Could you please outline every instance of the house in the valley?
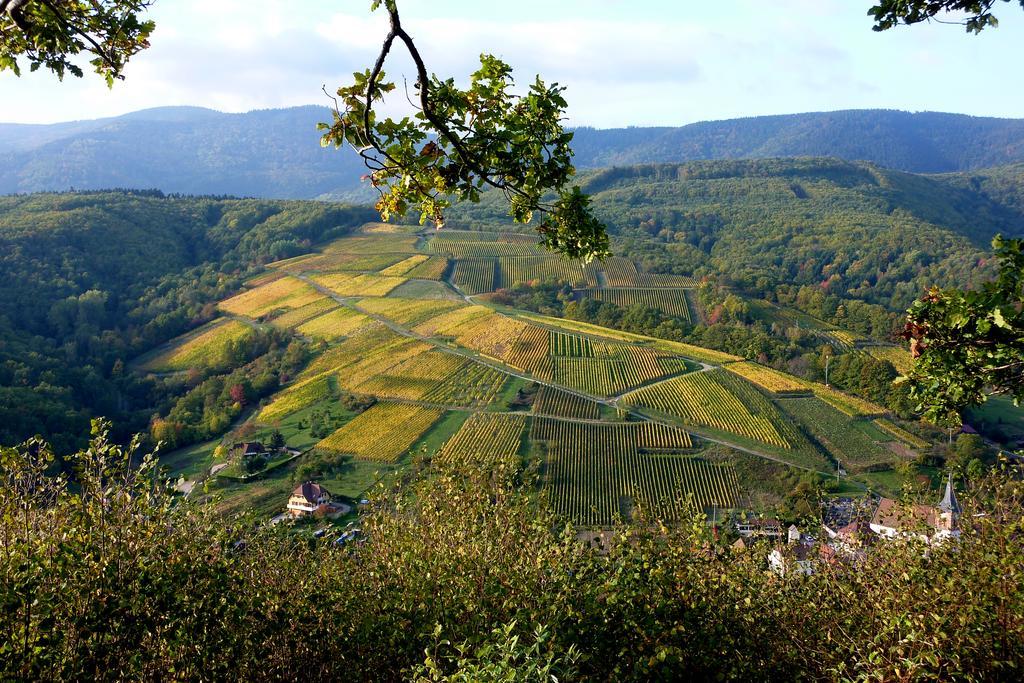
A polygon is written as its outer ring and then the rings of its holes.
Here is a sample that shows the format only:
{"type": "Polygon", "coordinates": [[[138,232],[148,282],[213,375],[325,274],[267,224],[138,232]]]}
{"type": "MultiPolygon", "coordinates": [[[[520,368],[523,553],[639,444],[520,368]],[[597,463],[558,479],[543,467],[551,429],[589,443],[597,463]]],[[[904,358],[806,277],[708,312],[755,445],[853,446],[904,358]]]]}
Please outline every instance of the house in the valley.
{"type": "Polygon", "coordinates": [[[871,520],[870,529],[880,536],[887,538],[918,538],[927,543],[940,543],[947,539],[959,536],[959,520],[962,510],[956,496],[950,475],[947,479],[944,495],[935,507],[921,504],[906,505],[890,498],[882,498],[871,520]]]}
{"type": "Polygon", "coordinates": [[[244,457],[253,457],[263,455],[268,450],[263,443],[256,441],[258,442],[243,442],[236,444],[234,448],[244,457]]]}
{"type": "Polygon", "coordinates": [[[287,503],[287,512],[294,517],[301,517],[317,513],[325,513],[333,510],[331,503],[331,495],[326,488],[315,482],[305,482],[294,489],[287,503]]]}

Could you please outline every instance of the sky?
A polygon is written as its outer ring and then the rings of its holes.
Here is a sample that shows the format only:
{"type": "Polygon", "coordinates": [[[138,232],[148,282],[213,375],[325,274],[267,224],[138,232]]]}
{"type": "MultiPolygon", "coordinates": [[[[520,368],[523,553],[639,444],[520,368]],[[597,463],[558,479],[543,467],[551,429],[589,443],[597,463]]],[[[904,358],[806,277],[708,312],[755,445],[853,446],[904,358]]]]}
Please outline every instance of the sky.
{"type": "MultiPolygon", "coordinates": [[[[413,35],[430,71],[464,81],[484,51],[508,61],[523,85],[538,75],[567,87],[568,123],[598,127],[674,125],[736,117],[859,108],[943,111],[987,116],[1024,117],[1024,89],[1018,64],[1024,39],[1024,13],[1014,4],[996,3],[1000,26],[972,36],[958,26],[931,23],[874,33],[866,12],[873,0],[718,0],[710,3],[679,0],[517,0],[508,3],[473,0],[398,0],[404,27],[413,35]]],[[[372,64],[388,27],[383,10],[371,15],[368,0],[158,0],[150,12],[157,25],[151,48],[136,56],[112,91],[95,75],[58,81],[46,71],[15,77],[10,71],[0,72],[0,122],[43,123],[113,116],[158,105],[194,105],[232,112],[307,104],[329,104],[322,87],[332,91],[372,64]]],[[[397,53],[385,69],[401,83],[401,75],[413,78],[410,60],[397,53]]],[[[390,111],[401,111],[403,98],[397,91],[390,111]]]]}

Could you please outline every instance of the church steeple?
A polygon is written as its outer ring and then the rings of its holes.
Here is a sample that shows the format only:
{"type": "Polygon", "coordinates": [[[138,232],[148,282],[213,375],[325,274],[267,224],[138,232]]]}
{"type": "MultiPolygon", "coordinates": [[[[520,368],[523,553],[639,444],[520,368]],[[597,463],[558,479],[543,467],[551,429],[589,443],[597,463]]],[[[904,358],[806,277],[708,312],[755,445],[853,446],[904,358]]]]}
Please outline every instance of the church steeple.
{"type": "Polygon", "coordinates": [[[954,515],[958,515],[962,512],[952,484],[951,473],[948,473],[947,482],[944,495],[942,499],[937,506],[940,511],[954,515]]]}

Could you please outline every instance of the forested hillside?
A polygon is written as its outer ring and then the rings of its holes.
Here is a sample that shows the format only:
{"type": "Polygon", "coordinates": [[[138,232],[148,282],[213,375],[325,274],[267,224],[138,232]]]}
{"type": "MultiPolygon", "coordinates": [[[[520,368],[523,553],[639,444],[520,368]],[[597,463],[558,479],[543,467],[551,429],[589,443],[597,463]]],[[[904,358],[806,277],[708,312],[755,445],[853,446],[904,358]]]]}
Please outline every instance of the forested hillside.
{"type": "MultiPolygon", "coordinates": [[[[1024,213],[1001,194],[977,191],[966,182],[955,188],[949,180],[885,170],[869,164],[829,159],[803,158],[704,162],[612,168],[583,175],[584,190],[593,193],[598,212],[613,231],[615,252],[634,257],[652,271],[700,277],[713,275],[751,295],[792,303],[802,288],[877,305],[892,311],[902,311],[929,286],[961,284],[985,276],[988,245],[994,233],[1024,234],[1024,213]]],[[[487,198],[478,205],[458,207],[456,214],[464,227],[495,220],[500,213],[496,203],[487,198]]]]}
{"type": "MultiPolygon", "coordinates": [[[[362,189],[359,179],[364,171],[355,153],[321,149],[316,124],[331,119],[327,107],[309,106],[235,114],[183,107],[146,110],[116,118],[45,125],[0,124],[0,193],[117,187],[158,188],[166,192],[228,194],[280,198],[352,197],[362,189]]],[[[1024,161],[1024,121],[937,113],[912,113],[887,110],[854,110],[703,122],[675,128],[576,129],[573,144],[578,168],[697,160],[805,156],[831,156],[851,160],[866,160],[885,167],[924,173],[967,171],[1024,161]]]]}
{"type": "Polygon", "coordinates": [[[13,443],[38,433],[47,435],[60,450],[67,450],[87,434],[89,417],[99,414],[116,416],[124,430],[145,429],[154,401],[160,399],[159,387],[131,379],[123,367],[132,356],[180,333],[213,315],[206,303],[237,289],[248,270],[263,262],[300,253],[320,239],[344,233],[349,226],[370,217],[370,211],[326,204],[202,198],[168,198],[156,193],[105,192],[92,194],[49,194],[0,198],[0,345],[0,443],[13,443]]]}

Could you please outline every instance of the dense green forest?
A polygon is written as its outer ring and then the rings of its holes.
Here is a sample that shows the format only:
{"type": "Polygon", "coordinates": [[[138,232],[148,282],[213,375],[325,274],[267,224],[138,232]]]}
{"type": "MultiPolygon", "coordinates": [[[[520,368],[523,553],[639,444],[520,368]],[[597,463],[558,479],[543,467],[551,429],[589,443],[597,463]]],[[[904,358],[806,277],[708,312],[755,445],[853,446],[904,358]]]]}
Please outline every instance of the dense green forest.
{"type": "MultiPolygon", "coordinates": [[[[162,196],[159,192],[103,192],[0,197],[0,308],[0,443],[15,443],[35,434],[45,434],[60,452],[68,452],[86,436],[90,417],[99,414],[115,417],[122,433],[146,429],[150,416],[185,388],[175,379],[142,380],[125,368],[133,357],[213,317],[212,303],[239,288],[246,275],[265,262],[305,252],[313,242],[341,234],[372,216],[371,211],[327,204],[162,196]]],[[[273,353],[285,358],[284,341],[257,335],[225,367],[206,370],[210,377],[273,353]]],[[[267,359],[251,368],[250,381],[269,371],[267,359]]],[[[194,385],[208,378],[198,375],[185,380],[194,385]]],[[[300,362],[294,348],[287,363],[300,362]]]]}
{"type": "MultiPolygon", "coordinates": [[[[327,107],[309,106],[231,114],[190,107],[157,108],[115,118],[44,125],[0,124],[0,193],[119,187],[157,187],[167,192],[228,194],[280,198],[369,198],[358,177],[364,172],[357,156],[320,149],[315,124],[331,119],[327,107]]],[[[1024,121],[927,112],[915,113],[887,110],[852,110],[703,122],[679,127],[607,129],[578,128],[572,144],[578,169],[647,163],[675,163],[694,160],[807,156],[825,156],[869,161],[884,167],[929,174],[968,171],[1024,161],[1024,151],[1016,142],[1024,130],[1024,121]]]]}

